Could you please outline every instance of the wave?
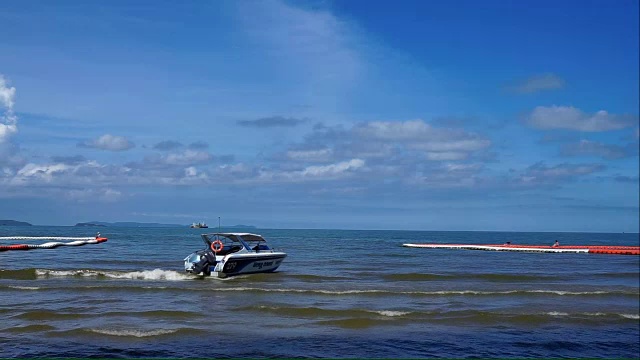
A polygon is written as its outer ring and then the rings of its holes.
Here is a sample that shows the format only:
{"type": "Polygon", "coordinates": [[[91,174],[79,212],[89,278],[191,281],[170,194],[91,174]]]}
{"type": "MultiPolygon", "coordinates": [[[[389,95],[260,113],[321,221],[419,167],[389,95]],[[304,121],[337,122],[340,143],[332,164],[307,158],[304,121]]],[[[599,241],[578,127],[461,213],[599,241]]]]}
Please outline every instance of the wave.
{"type": "MultiPolygon", "coordinates": [[[[31,286],[0,285],[0,289],[6,289],[26,291],[69,291],[80,292],[84,291],[115,292],[127,291],[132,292],[183,292],[187,290],[191,292],[242,292],[258,294],[265,293],[304,294],[327,296],[366,296],[377,297],[399,296],[422,297],[486,297],[497,296],[501,297],[510,296],[516,297],[545,296],[580,297],[598,297],[617,296],[639,298],[640,294],[637,289],[621,290],[570,291],[566,290],[534,289],[522,289],[487,291],[483,290],[456,290],[420,291],[385,289],[344,289],[298,288],[252,287],[246,287],[222,286],[218,287],[202,286],[198,287],[170,286],[140,286],[140,284],[111,282],[109,283],[85,285],[81,283],[72,285],[35,287],[31,286]]],[[[157,272],[134,272],[117,274],[99,275],[117,279],[139,279],[152,280],[173,279],[174,274],[179,274],[181,279],[197,279],[171,271],[162,270],[157,272]]],[[[95,272],[91,275],[81,275],[84,276],[97,276],[95,272]]]]}
{"type": "Polygon", "coordinates": [[[638,314],[620,314],[620,316],[624,317],[624,318],[637,320],[640,319],[640,315],[638,314]]]}
{"type": "Polygon", "coordinates": [[[125,338],[140,338],[161,337],[183,335],[196,335],[202,332],[201,330],[190,328],[158,329],[150,329],[104,328],[79,328],[70,330],[49,332],[48,335],[53,336],[60,336],[68,339],[71,336],[95,336],[101,338],[107,336],[125,338]]]}
{"type": "Polygon", "coordinates": [[[412,323],[426,324],[431,323],[451,326],[462,325],[498,325],[511,324],[515,326],[536,326],[550,323],[575,324],[595,326],[605,324],[635,323],[638,318],[638,314],[600,313],[568,313],[564,312],[520,313],[505,313],[471,310],[463,311],[437,312],[415,312],[396,318],[384,318],[373,316],[361,316],[345,313],[343,317],[331,319],[322,319],[315,321],[317,325],[347,328],[363,328],[382,325],[406,325],[412,323]]]}
{"type": "Polygon", "coordinates": [[[126,329],[89,329],[86,331],[89,331],[100,334],[113,336],[136,337],[149,337],[163,335],[172,334],[181,330],[179,329],[164,329],[148,330],[126,329]]]}
{"type": "Polygon", "coordinates": [[[36,269],[28,268],[29,269],[13,270],[0,270],[0,279],[28,280],[33,280],[37,279],[36,269]]]}
{"type": "Polygon", "coordinates": [[[12,285],[6,287],[10,289],[21,290],[38,290],[42,289],[40,287],[32,286],[10,286],[12,285]]]}
{"type": "Polygon", "coordinates": [[[97,313],[92,309],[64,309],[59,311],[47,310],[32,310],[23,312],[12,317],[16,318],[35,321],[42,320],[63,320],[82,319],[98,317],[132,317],[155,318],[161,318],[186,319],[195,318],[202,315],[200,313],[194,312],[175,310],[165,310],[133,311],[127,311],[103,312],[97,313]]]}
{"type": "Polygon", "coordinates": [[[291,274],[286,276],[301,280],[305,282],[313,282],[334,281],[349,280],[353,280],[353,278],[341,276],[326,276],[322,275],[302,274],[291,274]]]}
{"type": "Polygon", "coordinates": [[[35,321],[42,320],[61,320],[80,319],[84,318],[95,317],[95,314],[91,313],[82,313],[76,312],[72,313],[51,311],[52,310],[31,310],[18,314],[12,317],[16,318],[35,321]]]}
{"type": "Polygon", "coordinates": [[[46,324],[33,324],[29,325],[23,326],[18,326],[12,327],[5,330],[14,333],[20,333],[41,332],[54,330],[57,329],[53,326],[46,324]]]}
{"type": "Polygon", "coordinates": [[[327,309],[316,307],[302,307],[274,306],[256,305],[254,306],[249,306],[236,309],[238,311],[250,311],[254,312],[275,314],[280,316],[301,317],[305,318],[328,317],[346,317],[350,316],[357,317],[400,317],[411,314],[411,311],[386,310],[345,309],[327,309]]]}
{"type": "Polygon", "coordinates": [[[295,318],[318,319],[318,324],[335,325],[343,327],[367,327],[383,323],[388,324],[404,324],[412,322],[421,323],[427,322],[449,324],[466,324],[470,323],[491,324],[511,323],[516,324],[538,324],[559,321],[573,323],[596,324],[604,322],[625,322],[638,319],[638,314],[612,313],[572,313],[556,311],[532,313],[514,313],[495,311],[467,310],[443,311],[415,311],[393,310],[355,309],[330,309],[315,307],[299,307],[283,305],[279,306],[275,305],[255,305],[235,309],[239,311],[256,312],[265,315],[274,315],[295,318]]]}
{"type": "Polygon", "coordinates": [[[236,288],[219,288],[214,290],[220,292],[232,292],[237,291],[256,292],[303,293],[325,295],[374,295],[391,296],[398,295],[421,296],[496,296],[501,295],[528,296],[540,294],[548,295],[569,296],[609,296],[613,295],[632,296],[636,297],[640,295],[637,291],[634,292],[617,290],[609,291],[600,290],[596,291],[574,291],[552,290],[517,290],[495,291],[467,290],[418,291],[413,291],[370,289],[350,289],[342,290],[308,289],[273,288],[234,287],[236,288]]]}
{"type": "Polygon", "coordinates": [[[171,281],[192,280],[198,277],[175,271],[158,269],[130,272],[110,271],[88,270],[49,270],[35,269],[35,272],[38,277],[91,277],[117,279],[146,280],[167,280],[171,281]]]}
{"type": "Polygon", "coordinates": [[[560,276],[538,275],[510,274],[480,273],[478,274],[444,274],[422,273],[401,273],[399,274],[388,274],[380,276],[385,280],[394,281],[434,281],[445,280],[449,281],[454,280],[481,280],[493,282],[544,281],[563,278],[560,276]]]}

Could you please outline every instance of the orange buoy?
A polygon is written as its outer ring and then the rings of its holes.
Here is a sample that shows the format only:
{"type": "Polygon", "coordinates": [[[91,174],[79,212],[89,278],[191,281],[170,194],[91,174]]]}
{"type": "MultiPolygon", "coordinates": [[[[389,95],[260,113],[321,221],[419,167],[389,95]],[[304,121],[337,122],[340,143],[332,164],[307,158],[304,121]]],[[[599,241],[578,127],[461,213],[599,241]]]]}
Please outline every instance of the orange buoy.
{"type": "Polygon", "coordinates": [[[217,253],[223,250],[224,248],[224,244],[219,240],[215,240],[217,241],[212,242],[210,247],[211,247],[212,250],[217,253]]]}

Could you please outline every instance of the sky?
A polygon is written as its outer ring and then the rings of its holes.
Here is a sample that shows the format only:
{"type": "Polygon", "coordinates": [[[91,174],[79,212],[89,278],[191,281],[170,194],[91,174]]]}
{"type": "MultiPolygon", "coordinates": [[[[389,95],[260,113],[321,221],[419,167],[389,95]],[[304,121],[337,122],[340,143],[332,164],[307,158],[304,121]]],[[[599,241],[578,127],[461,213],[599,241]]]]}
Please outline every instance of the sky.
{"type": "Polygon", "coordinates": [[[431,1],[286,1],[282,0],[202,1],[7,1],[0,3],[0,217],[45,225],[68,225],[88,221],[128,221],[185,224],[200,220],[213,224],[248,224],[263,228],[622,232],[638,232],[639,223],[639,47],[638,0],[515,1],[473,0],[431,1]]]}

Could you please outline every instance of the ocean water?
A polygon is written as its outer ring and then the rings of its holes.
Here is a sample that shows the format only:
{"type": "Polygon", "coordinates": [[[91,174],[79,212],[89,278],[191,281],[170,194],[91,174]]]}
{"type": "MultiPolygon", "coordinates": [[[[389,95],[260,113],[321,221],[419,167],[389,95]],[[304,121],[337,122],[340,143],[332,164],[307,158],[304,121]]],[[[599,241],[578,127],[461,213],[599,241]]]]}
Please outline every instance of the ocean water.
{"type": "MultiPolygon", "coordinates": [[[[202,278],[183,273],[182,258],[204,246],[198,234],[212,229],[164,228],[99,228],[110,241],[98,245],[0,253],[0,357],[365,357],[369,358],[478,357],[541,357],[640,358],[640,256],[495,252],[404,248],[400,245],[408,242],[550,244],[557,239],[562,244],[638,245],[639,234],[461,232],[302,230],[251,230],[266,237],[272,247],[289,253],[278,273],[249,275],[226,279],[202,278]]],[[[91,236],[99,229],[66,227],[0,227],[0,236],[91,236]]]]}

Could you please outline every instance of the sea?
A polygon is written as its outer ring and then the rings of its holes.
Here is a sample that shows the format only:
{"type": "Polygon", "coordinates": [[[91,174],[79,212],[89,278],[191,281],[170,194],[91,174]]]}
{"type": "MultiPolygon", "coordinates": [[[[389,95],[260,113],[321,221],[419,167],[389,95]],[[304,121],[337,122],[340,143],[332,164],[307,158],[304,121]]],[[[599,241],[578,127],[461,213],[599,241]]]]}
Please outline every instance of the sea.
{"type": "Polygon", "coordinates": [[[402,243],[551,244],[557,239],[561,245],[639,245],[639,234],[516,232],[391,231],[249,229],[266,237],[271,247],[289,254],[276,273],[247,275],[225,279],[197,277],[184,272],[183,259],[195,250],[205,248],[199,234],[217,229],[107,227],[99,228],[38,226],[0,228],[0,236],[94,236],[97,230],[110,240],[97,245],[0,252],[0,357],[221,358],[471,358],[640,358],[640,257],[619,255],[531,253],[405,248],[402,243]]]}

